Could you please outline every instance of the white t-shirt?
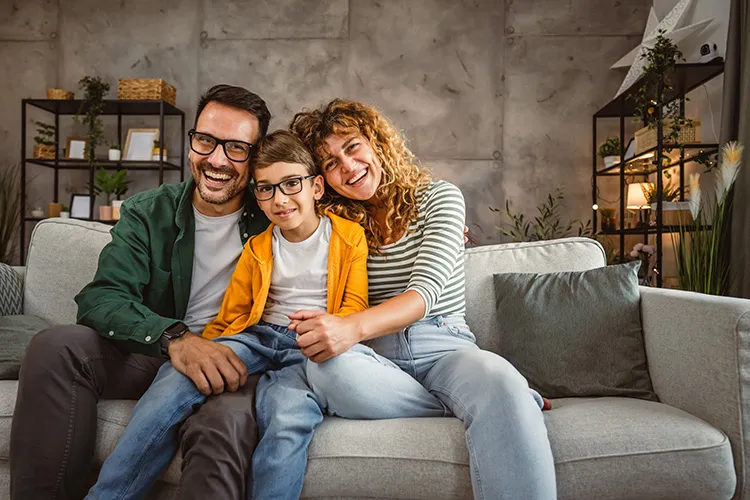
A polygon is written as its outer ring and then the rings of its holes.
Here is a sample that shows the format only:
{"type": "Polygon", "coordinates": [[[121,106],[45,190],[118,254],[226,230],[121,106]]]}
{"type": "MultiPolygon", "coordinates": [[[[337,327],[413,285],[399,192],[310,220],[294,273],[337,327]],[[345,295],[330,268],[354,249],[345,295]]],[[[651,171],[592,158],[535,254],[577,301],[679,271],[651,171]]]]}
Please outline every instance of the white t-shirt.
{"type": "Polygon", "coordinates": [[[314,233],[302,242],[290,242],[285,239],[276,225],[273,230],[273,268],[268,298],[262,318],[266,322],[286,327],[290,321],[287,315],[303,309],[327,311],[328,279],[328,259],[329,245],[332,227],[329,217],[321,217],[318,227],[314,233]]]}
{"type": "Polygon", "coordinates": [[[218,315],[225,293],[242,251],[243,246],[238,225],[244,207],[234,213],[218,217],[210,217],[203,214],[193,207],[195,219],[195,243],[190,294],[184,321],[192,333],[200,335],[207,324],[218,315]]]}

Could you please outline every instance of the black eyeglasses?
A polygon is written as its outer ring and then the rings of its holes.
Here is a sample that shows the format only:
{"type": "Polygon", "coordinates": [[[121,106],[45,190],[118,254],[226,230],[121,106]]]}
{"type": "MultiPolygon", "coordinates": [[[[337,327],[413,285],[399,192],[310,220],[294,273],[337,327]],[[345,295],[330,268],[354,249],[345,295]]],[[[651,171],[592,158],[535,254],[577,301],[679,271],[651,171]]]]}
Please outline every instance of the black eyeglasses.
{"type": "Polygon", "coordinates": [[[276,188],[278,187],[282,193],[288,196],[296,194],[302,191],[303,187],[303,181],[309,179],[316,177],[316,175],[310,175],[302,177],[302,176],[288,178],[276,184],[263,184],[254,186],[254,191],[256,198],[260,201],[265,201],[274,198],[276,188]]]}
{"type": "Polygon", "coordinates": [[[198,132],[192,128],[188,133],[191,150],[198,154],[206,156],[214,152],[217,145],[222,145],[225,154],[230,160],[238,162],[245,162],[249,157],[251,152],[255,145],[247,142],[236,140],[222,140],[205,133],[198,132]]]}

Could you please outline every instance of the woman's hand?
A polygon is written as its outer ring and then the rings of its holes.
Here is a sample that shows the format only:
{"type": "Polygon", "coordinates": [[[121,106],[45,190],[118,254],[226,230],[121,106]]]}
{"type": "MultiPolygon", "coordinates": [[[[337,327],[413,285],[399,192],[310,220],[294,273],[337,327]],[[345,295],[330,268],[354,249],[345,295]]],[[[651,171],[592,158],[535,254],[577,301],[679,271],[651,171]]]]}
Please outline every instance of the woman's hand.
{"type": "Polygon", "coordinates": [[[297,332],[298,336],[297,341],[302,353],[312,361],[318,363],[325,361],[346,351],[355,344],[359,342],[359,337],[355,325],[346,318],[341,318],[322,311],[310,310],[302,310],[288,316],[291,320],[289,329],[297,332]]]}

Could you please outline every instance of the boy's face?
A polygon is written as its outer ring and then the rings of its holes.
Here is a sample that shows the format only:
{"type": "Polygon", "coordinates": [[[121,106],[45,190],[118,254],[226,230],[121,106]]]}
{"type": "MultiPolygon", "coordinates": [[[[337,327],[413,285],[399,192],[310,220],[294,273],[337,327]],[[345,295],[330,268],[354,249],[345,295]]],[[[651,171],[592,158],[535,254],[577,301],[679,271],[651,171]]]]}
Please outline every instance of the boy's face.
{"type": "Polygon", "coordinates": [[[254,173],[255,186],[255,193],[259,205],[271,222],[277,225],[284,232],[293,232],[304,238],[310,236],[317,227],[318,218],[315,212],[315,203],[323,196],[324,188],[322,176],[310,177],[305,166],[295,163],[276,162],[265,168],[256,169],[254,173]]]}

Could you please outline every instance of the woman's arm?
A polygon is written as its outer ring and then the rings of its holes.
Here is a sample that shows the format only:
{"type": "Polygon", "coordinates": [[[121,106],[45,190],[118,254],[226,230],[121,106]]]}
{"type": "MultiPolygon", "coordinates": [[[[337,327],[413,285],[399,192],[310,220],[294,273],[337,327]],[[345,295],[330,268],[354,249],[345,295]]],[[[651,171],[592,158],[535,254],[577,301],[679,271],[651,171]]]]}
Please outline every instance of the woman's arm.
{"type": "Polygon", "coordinates": [[[426,204],[424,236],[406,291],[364,311],[353,314],[345,318],[337,318],[318,311],[301,311],[289,316],[292,321],[290,328],[297,331],[300,336],[298,343],[302,349],[303,354],[315,362],[320,362],[342,353],[358,342],[394,333],[403,329],[426,316],[437,301],[454,271],[449,263],[456,261],[463,247],[463,235],[465,211],[463,198],[459,189],[448,183],[441,183],[426,204]]]}

